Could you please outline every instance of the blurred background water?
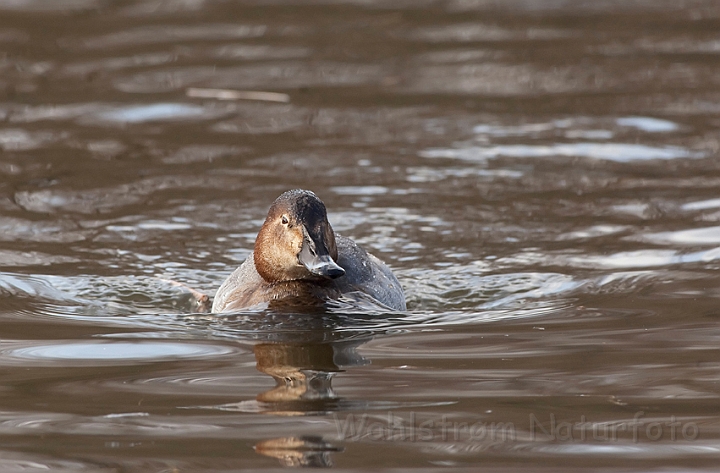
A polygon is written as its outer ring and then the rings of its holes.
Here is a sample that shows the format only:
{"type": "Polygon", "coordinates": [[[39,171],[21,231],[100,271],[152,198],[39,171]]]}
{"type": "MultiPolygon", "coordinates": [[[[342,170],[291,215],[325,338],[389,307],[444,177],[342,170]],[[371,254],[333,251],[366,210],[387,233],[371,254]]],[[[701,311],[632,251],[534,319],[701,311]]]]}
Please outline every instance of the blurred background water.
{"type": "Polygon", "coordinates": [[[2,0],[0,8],[0,471],[238,471],[310,466],[362,471],[379,469],[525,471],[712,471],[720,459],[720,275],[720,4],[713,0],[404,0],[250,1],[179,0],[2,0]],[[219,317],[199,312],[191,295],[171,280],[210,294],[249,253],[270,203],[284,190],[310,188],[325,201],[334,230],[357,241],[392,267],[406,291],[409,311],[401,314],[342,307],[323,313],[244,313],[219,317]]]}

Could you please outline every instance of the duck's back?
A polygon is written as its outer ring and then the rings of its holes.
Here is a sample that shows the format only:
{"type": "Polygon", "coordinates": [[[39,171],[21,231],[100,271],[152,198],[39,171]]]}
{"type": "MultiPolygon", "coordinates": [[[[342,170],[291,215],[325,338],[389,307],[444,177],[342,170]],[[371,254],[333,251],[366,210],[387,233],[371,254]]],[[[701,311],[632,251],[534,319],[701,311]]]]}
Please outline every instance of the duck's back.
{"type": "Polygon", "coordinates": [[[405,297],[401,285],[390,269],[379,259],[368,253],[349,238],[336,235],[336,241],[338,249],[338,265],[347,271],[344,276],[333,281],[343,295],[355,292],[359,292],[369,295],[375,300],[392,309],[404,311],[406,307],[405,297]]]}
{"type": "Polygon", "coordinates": [[[253,252],[246,259],[222,284],[218,289],[213,301],[212,312],[215,313],[246,308],[264,302],[264,292],[268,285],[259,274],[255,267],[253,257],[253,252]]]}

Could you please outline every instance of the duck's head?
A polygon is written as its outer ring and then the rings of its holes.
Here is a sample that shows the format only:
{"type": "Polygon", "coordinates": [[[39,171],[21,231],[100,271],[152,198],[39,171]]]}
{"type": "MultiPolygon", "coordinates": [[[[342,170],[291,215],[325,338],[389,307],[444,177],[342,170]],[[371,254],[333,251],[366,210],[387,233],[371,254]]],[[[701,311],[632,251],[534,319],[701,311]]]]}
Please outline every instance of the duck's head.
{"type": "Polygon", "coordinates": [[[259,274],[268,282],[275,282],[308,279],[334,279],[345,275],[345,270],[336,263],[338,256],[334,232],[328,221],[325,205],[314,193],[304,190],[292,190],[284,193],[277,198],[270,207],[267,217],[257,237],[254,250],[254,263],[259,274]]]}

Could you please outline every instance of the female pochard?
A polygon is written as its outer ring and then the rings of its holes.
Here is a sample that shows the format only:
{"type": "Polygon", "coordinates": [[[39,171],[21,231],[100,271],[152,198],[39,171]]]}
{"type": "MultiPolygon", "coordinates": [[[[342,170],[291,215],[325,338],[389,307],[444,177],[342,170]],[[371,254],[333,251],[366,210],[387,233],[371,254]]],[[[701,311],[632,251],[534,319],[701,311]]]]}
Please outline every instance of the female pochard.
{"type": "Polygon", "coordinates": [[[328,300],[365,301],[369,299],[390,309],[402,311],[406,310],[404,293],[398,281],[389,268],[381,261],[361,248],[353,240],[335,234],[328,220],[325,205],[314,193],[304,190],[291,190],[280,195],[271,205],[267,217],[258,234],[253,252],[225,281],[218,290],[213,303],[212,311],[216,313],[238,310],[266,304],[276,301],[293,305],[318,304],[328,300]]]}

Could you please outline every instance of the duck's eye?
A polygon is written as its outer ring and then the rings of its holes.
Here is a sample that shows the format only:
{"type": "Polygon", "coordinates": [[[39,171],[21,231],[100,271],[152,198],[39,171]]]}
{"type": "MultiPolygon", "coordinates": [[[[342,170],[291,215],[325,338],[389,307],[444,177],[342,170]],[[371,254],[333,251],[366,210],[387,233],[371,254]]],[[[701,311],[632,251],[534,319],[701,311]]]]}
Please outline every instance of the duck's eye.
{"type": "Polygon", "coordinates": [[[283,225],[287,225],[289,222],[288,218],[286,216],[282,216],[281,221],[281,222],[283,225]]]}

